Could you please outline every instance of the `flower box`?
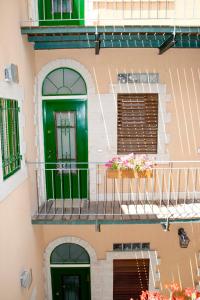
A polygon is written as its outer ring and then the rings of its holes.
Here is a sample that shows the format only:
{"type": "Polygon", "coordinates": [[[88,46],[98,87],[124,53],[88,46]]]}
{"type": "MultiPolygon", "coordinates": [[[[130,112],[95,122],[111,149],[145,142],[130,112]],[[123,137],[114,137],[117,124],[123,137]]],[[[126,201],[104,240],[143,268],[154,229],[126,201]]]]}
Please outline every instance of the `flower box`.
{"type": "Polygon", "coordinates": [[[153,174],[152,170],[138,171],[140,172],[135,171],[130,169],[131,170],[118,170],[108,169],[107,172],[107,178],[115,179],[124,178],[150,178],[154,175],[153,174]]]}
{"type": "Polygon", "coordinates": [[[135,172],[135,178],[152,178],[153,176],[153,171],[151,170],[147,170],[143,171],[135,172]]]}
{"type": "Polygon", "coordinates": [[[114,178],[118,179],[116,178],[121,178],[121,170],[116,170],[108,169],[106,173],[107,174],[107,178],[116,179],[114,178]]]}
{"type": "Polygon", "coordinates": [[[127,155],[114,157],[105,164],[105,165],[108,169],[107,170],[107,177],[110,178],[151,178],[153,175],[152,169],[154,164],[145,156],[147,155],[135,155],[132,153],[127,155]]]}

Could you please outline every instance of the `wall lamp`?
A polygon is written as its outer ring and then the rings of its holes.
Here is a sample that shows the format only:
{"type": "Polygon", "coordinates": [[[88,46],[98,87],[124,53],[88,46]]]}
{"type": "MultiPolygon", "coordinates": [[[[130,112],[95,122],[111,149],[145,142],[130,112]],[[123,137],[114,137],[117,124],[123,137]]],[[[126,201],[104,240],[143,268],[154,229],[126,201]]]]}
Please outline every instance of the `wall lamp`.
{"type": "Polygon", "coordinates": [[[188,236],[187,235],[187,234],[184,229],[185,228],[179,228],[178,231],[179,239],[179,243],[181,248],[187,248],[189,244],[190,240],[188,236]]]}

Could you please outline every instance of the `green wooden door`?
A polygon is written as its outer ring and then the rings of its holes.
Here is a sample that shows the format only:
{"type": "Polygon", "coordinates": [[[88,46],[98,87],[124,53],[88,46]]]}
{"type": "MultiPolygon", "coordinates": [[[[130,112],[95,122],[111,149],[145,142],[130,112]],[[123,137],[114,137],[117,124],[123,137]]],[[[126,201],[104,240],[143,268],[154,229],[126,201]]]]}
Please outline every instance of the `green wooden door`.
{"type": "Polygon", "coordinates": [[[90,268],[88,267],[84,267],[80,268],[51,268],[52,293],[53,299],[54,300],[90,300],[90,268]]]}
{"type": "Polygon", "coordinates": [[[43,115],[44,135],[46,172],[46,183],[47,199],[86,199],[88,196],[88,149],[87,126],[87,102],[80,100],[48,100],[43,102],[43,115]]]}
{"type": "Polygon", "coordinates": [[[42,26],[57,26],[62,25],[60,26],[67,25],[84,25],[84,0],[38,0],[39,21],[39,25],[42,26]]]}

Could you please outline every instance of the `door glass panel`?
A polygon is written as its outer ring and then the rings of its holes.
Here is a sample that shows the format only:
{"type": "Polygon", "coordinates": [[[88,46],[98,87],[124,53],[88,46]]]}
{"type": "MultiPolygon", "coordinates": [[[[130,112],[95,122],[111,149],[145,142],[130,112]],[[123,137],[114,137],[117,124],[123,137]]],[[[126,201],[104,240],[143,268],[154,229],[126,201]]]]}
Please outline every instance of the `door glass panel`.
{"type": "Polygon", "coordinates": [[[80,300],[80,280],[78,275],[64,275],[63,278],[62,282],[63,294],[64,295],[63,300],[80,300]]]}
{"type": "Polygon", "coordinates": [[[75,161],[76,159],[76,117],[75,112],[71,112],[70,111],[66,112],[62,112],[56,113],[56,119],[55,117],[56,123],[56,132],[57,152],[57,160],[75,161]]]}
{"type": "Polygon", "coordinates": [[[71,13],[72,11],[72,0],[53,0],[53,4],[52,11],[54,13],[71,13]]]}

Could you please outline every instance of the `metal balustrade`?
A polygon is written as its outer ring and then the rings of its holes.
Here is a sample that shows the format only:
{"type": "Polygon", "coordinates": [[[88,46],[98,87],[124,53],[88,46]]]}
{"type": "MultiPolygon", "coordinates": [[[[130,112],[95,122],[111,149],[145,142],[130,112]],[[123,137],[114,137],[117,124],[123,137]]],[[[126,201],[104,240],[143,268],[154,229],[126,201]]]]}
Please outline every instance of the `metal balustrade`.
{"type": "Polygon", "coordinates": [[[50,0],[48,1],[44,0],[38,1],[34,0],[30,1],[27,0],[27,10],[26,17],[23,21],[23,26],[36,26],[40,25],[44,26],[53,25],[57,26],[62,25],[133,25],[164,25],[177,26],[188,25],[198,26],[200,18],[200,5],[199,1],[193,0],[113,0],[50,0]]]}
{"type": "Polygon", "coordinates": [[[69,164],[59,164],[29,163],[29,170],[35,174],[37,189],[37,204],[35,207],[33,218],[34,221],[65,219],[67,221],[73,220],[98,221],[138,221],[161,222],[167,219],[174,221],[194,221],[200,219],[200,161],[190,162],[184,162],[157,162],[153,169],[152,177],[148,178],[109,178],[107,169],[103,163],[78,164],[69,168],[69,164]]]}

